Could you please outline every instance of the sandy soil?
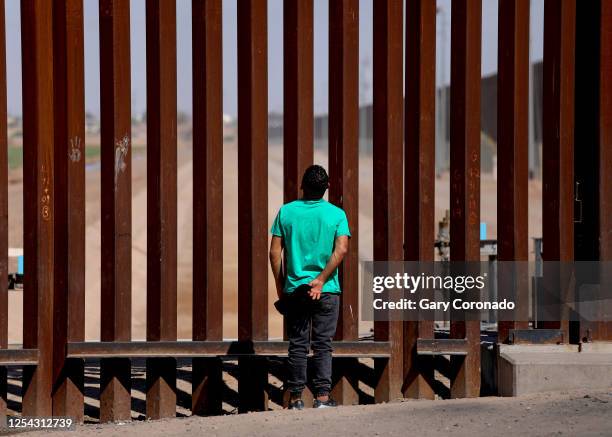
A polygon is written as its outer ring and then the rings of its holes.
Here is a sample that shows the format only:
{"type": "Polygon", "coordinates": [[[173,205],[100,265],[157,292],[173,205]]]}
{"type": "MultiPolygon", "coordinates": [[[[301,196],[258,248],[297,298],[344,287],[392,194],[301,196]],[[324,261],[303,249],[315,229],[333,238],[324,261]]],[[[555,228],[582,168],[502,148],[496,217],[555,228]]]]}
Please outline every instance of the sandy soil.
{"type": "MultiPolygon", "coordinates": [[[[340,407],[336,409],[293,411],[279,411],[203,418],[195,417],[146,422],[133,422],[120,425],[84,425],[77,428],[78,436],[101,436],[146,435],[150,437],[199,435],[214,436],[311,436],[324,435],[379,436],[404,436],[408,435],[427,436],[447,435],[460,436],[522,435],[537,436],[565,435],[574,436],[609,436],[612,431],[612,390],[603,390],[599,392],[587,392],[581,391],[540,395],[518,398],[487,398],[435,401],[408,401],[366,406],[340,407]]],[[[73,436],[74,432],[55,432],[56,436],[73,436]]]]}
{"type": "MultiPolygon", "coordinates": [[[[177,182],[178,190],[178,338],[191,339],[192,237],[191,213],[192,209],[192,179],[191,144],[184,142],[179,145],[177,182]]],[[[144,147],[136,147],[132,159],[133,195],[132,308],[133,339],[144,339],[146,335],[146,213],[146,159],[144,147]]],[[[234,339],[237,335],[237,150],[235,142],[226,142],[224,146],[224,331],[224,337],[234,339]]],[[[100,302],[100,175],[99,166],[90,164],[86,178],[86,340],[99,340],[100,302]]],[[[359,185],[359,253],[362,260],[372,260],[372,212],[373,208],[372,157],[364,156],[360,158],[359,185]]],[[[9,235],[10,247],[22,247],[23,237],[22,219],[23,215],[21,172],[12,170],[9,189],[9,235]]],[[[272,143],[269,150],[268,216],[270,224],[282,202],[282,146],[272,143]]],[[[489,238],[496,238],[496,182],[491,175],[483,174],[482,179],[481,217],[487,224],[489,238]]],[[[22,339],[22,295],[20,291],[10,291],[9,296],[9,343],[20,344],[22,339]]],[[[530,238],[541,234],[541,185],[539,181],[531,181],[529,186],[530,194],[529,226],[530,238]]],[[[443,174],[436,181],[436,221],[441,220],[449,203],[449,174],[443,174]]],[[[279,338],[282,334],[282,321],[272,306],[275,294],[270,273],[269,286],[269,338],[279,338]]],[[[315,154],[315,162],[327,166],[326,152],[319,150],[315,154]]],[[[368,333],[372,323],[361,322],[360,333],[368,333]]],[[[11,272],[16,268],[16,260],[10,262],[11,272]]]]}

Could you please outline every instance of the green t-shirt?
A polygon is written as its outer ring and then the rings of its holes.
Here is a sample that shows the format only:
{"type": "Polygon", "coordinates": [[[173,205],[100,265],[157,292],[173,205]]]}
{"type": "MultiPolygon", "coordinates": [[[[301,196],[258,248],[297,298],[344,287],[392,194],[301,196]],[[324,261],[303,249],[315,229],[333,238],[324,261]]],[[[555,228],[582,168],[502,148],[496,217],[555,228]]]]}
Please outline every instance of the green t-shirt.
{"type": "MultiPolygon", "coordinates": [[[[307,284],[315,278],[325,267],[334,250],[335,239],[340,236],[350,236],[348,222],[344,211],[323,199],[318,200],[297,200],[282,206],[273,223],[270,233],[283,238],[286,262],[285,270],[286,278],[284,289],[285,293],[291,293],[300,285],[307,284]]],[[[338,277],[337,268],[323,286],[322,292],[341,293],[338,277]]]]}

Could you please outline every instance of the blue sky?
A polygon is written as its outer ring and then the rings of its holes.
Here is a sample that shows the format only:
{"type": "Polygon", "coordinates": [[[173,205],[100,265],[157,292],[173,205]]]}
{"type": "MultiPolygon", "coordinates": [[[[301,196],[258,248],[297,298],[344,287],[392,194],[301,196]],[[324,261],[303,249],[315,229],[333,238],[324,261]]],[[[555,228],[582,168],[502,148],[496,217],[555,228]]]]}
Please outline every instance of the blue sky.
{"type": "MultiPolygon", "coordinates": [[[[131,0],[132,101],[132,113],[141,113],[146,106],[145,0],[131,0]]],[[[191,0],[177,0],[177,47],[178,109],[191,113],[191,0]]],[[[84,0],[85,10],[85,66],[86,110],[99,115],[99,53],[98,30],[98,0],[84,0]]],[[[8,108],[10,114],[21,114],[20,20],[18,0],[7,0],[6,5],[8,108]]],[[[328,35],[327,29],[328,9],[328,0],[314,0],[315,33],[314,46],[314,105],[316,113],[327,113],[327,79],[328,57],[327,49],[328,35]]],[[[223,0],[224,113],[236,115],[237,100],[236,77],[237,71],[236,48],[236,0],[223,0]]],[[[372,0],[360,0],[360,103],[371,102],[372,18],[372,0]]],[[[269,84],[282,84],[282,0],[268,0],[268,32],[269,84]]],[[[497,71],[497,0],[483,0],[483,24],[482,71],[485,75],[497,71]]],[[[447,83],[449,78],[450,52],[450,0],[437,0],[440,11],[437,26],[438,83],[447,83]]],[[[543,0],[534,0],[531,7],[532,59],[537,60],[542,59],[543,0]]],[[[282,86],[269,86],[269,111],[282,112],[282,86]]]]}

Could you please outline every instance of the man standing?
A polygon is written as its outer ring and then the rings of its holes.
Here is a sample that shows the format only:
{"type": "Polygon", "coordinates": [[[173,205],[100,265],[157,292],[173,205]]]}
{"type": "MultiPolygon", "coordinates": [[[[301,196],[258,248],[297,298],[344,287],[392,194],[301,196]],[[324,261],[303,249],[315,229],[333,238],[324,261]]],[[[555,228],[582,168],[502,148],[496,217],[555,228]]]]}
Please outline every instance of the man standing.
{"type": "Polygon", "coordinates": [[[336,403],[330,397],[332,369],[332,339],[335,334],[339,310],[339,296],[341,292],[337,268],[348,250],[350,233],[347,218],[343,210],[333,205],[322,198],[329,185],[329,178],[324,168],[314,164],[305,171],[302,181],[303,198],[283,205],[277,215],[271,228],[272,238],[270,249],[270,261],[280,302],[286,303],[285,314],[289,340],[287,389],[291,392],[289,409],[303,409],[304,405],[301,396],[307,382],[307,357],[310,346],[313,351],[313,370],[314,408],[335,407],[336,403]]]}

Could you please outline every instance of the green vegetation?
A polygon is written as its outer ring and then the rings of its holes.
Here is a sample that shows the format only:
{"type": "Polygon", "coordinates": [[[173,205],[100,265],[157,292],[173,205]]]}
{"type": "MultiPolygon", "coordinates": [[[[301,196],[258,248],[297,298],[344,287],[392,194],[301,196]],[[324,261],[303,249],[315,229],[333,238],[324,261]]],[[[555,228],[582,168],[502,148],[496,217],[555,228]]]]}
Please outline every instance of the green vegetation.
{"type": "Polygon", "coordinates": [[[87,161],[100,159],[99,158],[101,153],[101,150],[100,145],[87,145],[85,149],[85,156],[87,161]]]}
{"type": "Polygon", "coordinates": [[[8,164],[10,169],[13,169],[21,167],[23,162],[23,158],[22,147],[8,147],[8,164]]]}

